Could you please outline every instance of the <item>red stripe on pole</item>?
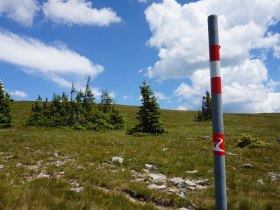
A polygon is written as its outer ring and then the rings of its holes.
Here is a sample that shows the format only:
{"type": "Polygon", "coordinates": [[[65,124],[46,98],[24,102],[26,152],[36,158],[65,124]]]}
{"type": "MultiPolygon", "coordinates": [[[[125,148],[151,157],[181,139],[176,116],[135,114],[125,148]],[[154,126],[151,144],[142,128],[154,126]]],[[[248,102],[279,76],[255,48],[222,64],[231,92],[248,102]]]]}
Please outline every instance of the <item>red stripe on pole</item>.
{"type": "Polygon", "coordinates": [[[210,62],[213,61],[220,61],[220,55],[219,51],[220,47],[219,45],[212,45],[212,47],[211,45],[209,49],[210,51],[210,62]]]}
{"type": "Polygon", "coordinates": [[[213,137],[213,151],[214,155],[223,156],[225,153],[224,138],[224,134],[215,134],[214,132],[213,137]]]}
{"type": "Polygon", "coordinates": [[[211,93],[214,94],[221,94],[222,92],[222,90],[221,77],[215,77],[211,78],[211,93]]]}

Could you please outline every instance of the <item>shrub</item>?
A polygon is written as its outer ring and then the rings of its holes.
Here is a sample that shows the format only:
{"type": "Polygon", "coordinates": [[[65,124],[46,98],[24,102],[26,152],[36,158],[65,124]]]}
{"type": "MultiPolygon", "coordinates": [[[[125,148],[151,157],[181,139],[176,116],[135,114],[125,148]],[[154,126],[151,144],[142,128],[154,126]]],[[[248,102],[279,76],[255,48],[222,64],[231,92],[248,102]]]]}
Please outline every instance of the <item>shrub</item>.
{"type": "Polygon", "coordinates": [[[250,135],[243,135],[240,139],[237,146],[241,148],[245,147],[252,148],[259,148],[264,146],[266,144],[258,137],[254,137],[250,135]]]}

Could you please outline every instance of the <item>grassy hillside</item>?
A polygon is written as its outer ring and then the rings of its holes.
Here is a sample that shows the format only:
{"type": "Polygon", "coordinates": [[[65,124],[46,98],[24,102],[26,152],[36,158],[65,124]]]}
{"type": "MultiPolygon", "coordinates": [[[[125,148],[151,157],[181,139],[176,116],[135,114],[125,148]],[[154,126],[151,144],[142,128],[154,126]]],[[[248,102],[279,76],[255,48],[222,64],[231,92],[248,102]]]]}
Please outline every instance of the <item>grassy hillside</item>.
{"type": "MultiPolygon", "coordinates": [[[[126,130],[101,132],[83,131],[78,131],[67,128],[28,128],[23,126],[31,107],[32,102],[15,102],[13,108],[14,124],[12,128],[0,130],[0,209],[110,209],[114,210],[123,209],[177,209],[184,207],[191,209],[215,209],[213,181],[213,159],[211,139],[204,141],[204,136],[211,136],[212,132],[211,122],[193,122],[195,112],[174,111],[162,110],[162,123],[169,133],[159,136],[136,137],[127,135],[126,130]],[[175,185],[170,179],[176,177],[191,180],[207,180],[204,187],[193,189],[189,186],[185,187],[186,191],[180,196],[178,192],[179,185],[175,185]],[[169,181],[159,180],[158,186],[166,185],[169,190],[149,189],[148,186],[152,184],[151,174],[164,174],[169,181]],[[112,161],[112,157],[122,157],[124,162],[112,161]]],[[[228,209],[280,209],[280,186],[279,182],[280,166],[280,144],[276,140],[280,135],[280,114],[224,114],[225,133],[227,181],[228,209]],[[258,149],[237,148],[237,140],[241,134],[249,134],[262,138],[266,143],[266,147],[258,149]],[[242,164],[250,163],[254,168],[243,168],[242,164]]],[[[127,128],[133,127],[136,123],[136,118],[137,107],[123,106],[117,106],[126,119],[127,128]]]]}

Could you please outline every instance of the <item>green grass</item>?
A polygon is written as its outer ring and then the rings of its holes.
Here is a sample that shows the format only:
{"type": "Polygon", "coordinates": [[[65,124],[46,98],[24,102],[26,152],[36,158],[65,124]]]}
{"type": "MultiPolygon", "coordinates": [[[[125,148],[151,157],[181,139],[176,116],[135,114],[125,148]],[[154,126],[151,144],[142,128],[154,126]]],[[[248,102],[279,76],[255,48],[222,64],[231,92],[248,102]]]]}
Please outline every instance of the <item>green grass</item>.
{"type": "MultiPolygon", "coordinates": [[[[204,136],[212,136],[211,122],[193,122],[196,112],[190,112],[162,110],[162,123],[169,133],[159,136],[134,137],[126,134],[126,130],[99,132],[73,130],[68,128],[36,128],[23,126],[31,108],[31,102],[15,102],[13,108],[14,123],[12,128],[0,130],[0,165],[5,165],[0,171],[0,209],[142,209],[156,209],[156,204],[164,205],[169,208],[177,208],[193,204],[200,209],[215,209],[213,181],[213,165],[212,142],[201,139],[204,136]],[[198,178],[208,178],[210,184],[206,190],[199,190],[186,193],[186,200],[176,195],[156,190],[149,190],[144,182],[133,182],[132,170],[140,172],[144,169],[146,163],[159,165],[155,173],[164,173],[167,177],[198,178]],[[116,156],[124,157],[124,164],[104,164],[116,156]],[[78,193],[71,191],[74,181],[85,189],[78,193]],[[34,177],[43,171],[49,178],[32,179],[28,180],[28,177],[34,177]],[[62,166],[55,166],[56,161],[66,161],[62,166]],[[134,202],[130,199],[129,195],[137,199],[142,202],[134,202]],[[186,174],[191,170],[198,170],[197,174],[186,174]],[[64,172],[64,177],[58,178],[59,172],[64,172]]],[[[224,114],[226,152],[236,153],[237,155],[226,155],[228,209],[280,209],[280,188],[279,181],[272,181],[268,174],[269,172],[280,173],[280,163],[279,154],[280,144],[274,140],[280,136],[280,114],[224,114]],[[237,147],[238,139],[243,133],[262,138],[268,144],[262,148],[254,149],[237,147]],[[243,163],[251,163],[255,168],[248,169],[242,168],[243,163]],[[257,179],[263,179],[264,185],[257,183],[257,179]]],[[[127,130],[137,123],[136,118],[137,107],[117,105],[126,120],[127,130]]]]}

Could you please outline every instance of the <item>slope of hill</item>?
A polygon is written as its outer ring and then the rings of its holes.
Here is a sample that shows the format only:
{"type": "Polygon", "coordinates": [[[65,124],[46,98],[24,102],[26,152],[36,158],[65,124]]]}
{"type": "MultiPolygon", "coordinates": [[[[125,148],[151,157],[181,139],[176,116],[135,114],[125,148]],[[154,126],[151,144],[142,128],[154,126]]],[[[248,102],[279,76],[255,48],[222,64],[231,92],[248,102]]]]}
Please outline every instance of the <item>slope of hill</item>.
{"type": "MultiPolygon", "coordinates": [[[[15,102],[13,109],[14,123],[12,128],[0,130],[0,209],[148,209],[179,209],[183,207],[190,209],[214,209],[213,160],[211,139],[207,137],[212,133],[211,122],[193,122],[196,112],[162,110],[162,123],[169,133],[159,136],[148,136],[136,137],[127,135],[126,130],[101,132],[85,131],[79,131],[68,128],[45,128],[25,127],[24,123],[29,114],[32,102],[15,102]]],[[[280,137],[280,114],[224,114],[225,127],[228,209],[279,209],[280,203],[280,164],[279,155],[280,143],[275,140],[280,137]],[[237,147],[237,140],[243,134],[249,134],[262,138],[266,143],[265,147],[256,149],[241,148],[237,147]],[[253,168],[243,168],[242,164],[251,164],[253,168]]],[[[116,105],[126,119],[127,129],[132,127],[137,123],[136,118],[137,107],[116,105]]]]}

